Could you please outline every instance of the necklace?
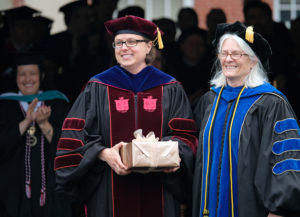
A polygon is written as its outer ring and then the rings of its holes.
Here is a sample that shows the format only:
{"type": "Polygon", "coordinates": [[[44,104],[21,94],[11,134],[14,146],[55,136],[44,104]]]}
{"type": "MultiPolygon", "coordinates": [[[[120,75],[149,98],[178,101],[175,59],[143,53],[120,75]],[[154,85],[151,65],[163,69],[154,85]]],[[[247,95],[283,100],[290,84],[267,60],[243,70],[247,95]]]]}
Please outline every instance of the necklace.
{"type": "Polygon", "coordinates": [[[29,136],[29,140],[28,142],[29,146],[33,147],[34,146],[37,144],[37,139],[35,135],[36,129],[34,121],[27,131],[27,134],[25,134],[29,136]]]}
{"type": "MultiPolygon", "coordinates": [[[[27,198],[30,199],[31,197],[31,148],[35,146],[37,143],[37,137],[35,136],[36,130],[35,122],[33,121],[30,126],[26,132],[26,136],[25,155],[25,193],[27,198]]],[[[46,182],[45,167],[45,163],[44,142],[44,136],[45,135],[41,134],[41,180],[40,201],[40,206],[42,207],[45,205],[46,201],[46,182]]],[[[22,105],[20,104],[21,109],[25,118],[26,114],[26,113],[22,105]]]]}

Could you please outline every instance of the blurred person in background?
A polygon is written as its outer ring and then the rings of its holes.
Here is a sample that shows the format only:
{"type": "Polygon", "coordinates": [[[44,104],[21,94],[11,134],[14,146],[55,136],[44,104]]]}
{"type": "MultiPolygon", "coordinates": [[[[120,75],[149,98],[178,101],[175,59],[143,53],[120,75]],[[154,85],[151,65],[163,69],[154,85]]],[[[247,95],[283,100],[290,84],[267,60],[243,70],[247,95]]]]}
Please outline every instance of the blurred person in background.
{"type": "Polygon", "coordinates": [[[123,17],[127,15],[132,15],[137,16],[143,18],[144,18],[145,14],[145,12],[143,8],[139,6],[129,6],[119,11],[118,12],[118,18],[123,17]]]}
{"type": "Polygon", "coordinates": [[[163,38],[164,44],[164,48],[161,52],[161,56],[163,63],[163,71],[164,71],[173,76],[175,76],[174,71],[175,71],[174,62],[176,62],[180,59],[178,44],[176,40],[177,29],[176,24],[172,19],[166,18],[159,18],[161,19],[156,19],[152,21],[164,32],[163,38]]]}
{"type": "Polygon", "coordinates": [[[286,26],[282,23],[274,21],[272,15],[272,11],[270,7],[267,3],[260,1],[249,1],[244,4],[243,10],[245,21],[245,25],[249,26],[253,26],[255,31],[261,34],[269,43],[272,49],[272,55],[270,59],[270,72],[269,76],[270,80],[281,91],[285,94],[287,94],[286,90],[287,86],[287,80],[291,72],[290,68],[292,57],[292,47],[290,35],[289,31],[286,26]]]}
{"type": "Polygon", "coordinates": [[[62,6],[59,10],[64,14],[64,18],[67,28],[65,31],[57,33],[51,36],[51,40],[53,45],[53,49],[56,54],[57,63],[59,68],[55,79],[58,89],[67,95],[71,102],[73,102],[80,92],[81,89],[77,87],[83,87],[93,72],[88,68],[92,66],[90,62],[91,59],[90,54],[91,50],[89,44],[89,38],[92,33],[93,29],[94,14],[91,6],[88,6],[85,1],[77,0],[62,6]]]}
{"type": "Polygon", "coordinates": [[[44,81],[44,71],[41,62],[41,55],[25,53],[26,54],[18,54],[15,65],[15,81],[18,89],[17,92],[11,92],[0,95],[0,171],[2,175],[0,182],[0,217],[47,217],[51,216],[60,217],[71,217],[71,204],[67,197],[57,194],[55,190],[56,186],[54,168],[53,168],[57,142],[61,131],[61,125],[69,107],[67,102],[68,100],[61,92],[55,91],[44,91],[42,84],[44,81]]]}
{"type": "Polygon", "coordinates": [[[13,91],[12,87],[15,82],[13,74],[11,68],[14,64],[15,59],[18,52],[26,52],[32,50],[37,50],[35,45],[36,29],[34,22],[34,16],[38,15],[41,12],[28,6],[24,6],[15,8],[2,11],[2,14],[4,25],[5,34],[3,39],[0,43],[0,56],[1,60],[0,65],[0,93],[11,91],[13,91]]]}
{"type": "Polygon", "coordinates": [[[227,19],[224,11],[223,10],[218,8],[213,8],[215,9],[211,9],[209,13],[207,14],[206,19],[206,24],[208,32],[208,35],[207,40],[209,47],[211,44],[215,37],[215,33],[217,25],[218,24],[222,23],[226,23],[227,21],[227,19]]]}
{"type": "Polygon", "coordinates": [[[188,96],[192,106],[193,107],[198,100],[209,88],[209,80],[210,74],[209,61],[207,53],[207,32],[199,28],[194,28],[183,31],[178,40],[179,53],[180,57],[178,61],[174,62],[174,72],[175,76],[182,84],[188,96]]]}
{"type": "Polygon", "coordinates": [[[198,16],[196,12],[193,8],[181,8],[178,13],[177,18],[177,26],[181,32],[185,31],[186,29],[193,28],[197,28],[198,26],[198,16]]]}

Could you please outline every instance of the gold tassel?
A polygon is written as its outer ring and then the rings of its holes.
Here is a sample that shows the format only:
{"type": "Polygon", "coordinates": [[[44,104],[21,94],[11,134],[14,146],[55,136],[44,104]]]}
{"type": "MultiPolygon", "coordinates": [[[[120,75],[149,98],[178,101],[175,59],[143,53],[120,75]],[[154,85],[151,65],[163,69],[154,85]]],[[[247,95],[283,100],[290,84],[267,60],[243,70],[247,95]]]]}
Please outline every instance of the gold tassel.
{"type": "Polygon", "coordinates": [[[204,209],[203,212],[203,217],[208,217],[209,215],[209,210],[208,209],[204,209]]]}
{"type": "Polygon", "coordinates": [[[254,33],[253,28],[254,27],[251,26],[247,27],[245,35],[245,39],[250,43],[253,43],[254,41],[254,33]]]}
{"type": "Polygon", "coordinates": [[[157,37],[158,47],[159,49],[163,49],[164,47],[162,39],[161,33],[158,27],[157,28],[157,37]]]}

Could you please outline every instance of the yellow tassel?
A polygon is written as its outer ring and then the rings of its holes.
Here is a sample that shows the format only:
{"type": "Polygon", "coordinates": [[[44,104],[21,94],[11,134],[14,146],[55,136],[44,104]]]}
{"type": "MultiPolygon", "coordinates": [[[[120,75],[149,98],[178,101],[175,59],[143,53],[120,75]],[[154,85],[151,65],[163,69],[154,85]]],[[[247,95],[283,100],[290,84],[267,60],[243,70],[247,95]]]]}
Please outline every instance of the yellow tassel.
{"type": "Polygon", "coordinates": [[[208,217],[209,215],[209,210],[208,209],[204,209],[203,212],[203,217],[208,217]]]}
{"type": "Polygon", "coordinates": [[[254,33],[253,28],[254,27],[251,26],[247,27],[245,35],[245,39],[250,43],[253,43],[254,41],[254,33]]]}
{"type": "Polygon", "coordinates": [[[157,37],[158,47],[159,49],[163,49],[164,47],[162,39],[161,33],[158,27],[157,28],[157,37]]]}

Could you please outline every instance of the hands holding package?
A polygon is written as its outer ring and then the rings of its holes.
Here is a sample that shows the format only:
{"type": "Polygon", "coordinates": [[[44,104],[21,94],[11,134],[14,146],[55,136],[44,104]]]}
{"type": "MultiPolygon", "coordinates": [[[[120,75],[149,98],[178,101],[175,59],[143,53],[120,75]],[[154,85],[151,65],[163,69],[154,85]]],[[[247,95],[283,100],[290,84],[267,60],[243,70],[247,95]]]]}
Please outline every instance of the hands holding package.
{"type": "Polygon", "coordinates": [[[128,171],[128,167],[122,163],[120,155],[120,150],[122,146],[126,144],[127,143],[121,142],[110,148],[107,148],[103,150],[99,153],[99,159],[104,161],[108,163],[111,168],[119,175],[126,175],[130,173],[130,171],[128,171]]]}
{"type": "Polygon", "coordinates": [[[107,162],[112,169],[119,175],[126,175],[132,172],[137,172],[146,173],[152,171],[161,171],[166,173],[170,173],[174,172],[178,170],[180,166],[180,161],[178,149],[178,143],[173,141],[158,141],[158,138],[155,138],[154,133],[150,132],[146,137],[142,136],[142,130],[138,130],[134,132],[135,139],[130,143],[121,142],[110,148],[107,148],[101,151],[98,156],[100,160],[107,162]]]}

